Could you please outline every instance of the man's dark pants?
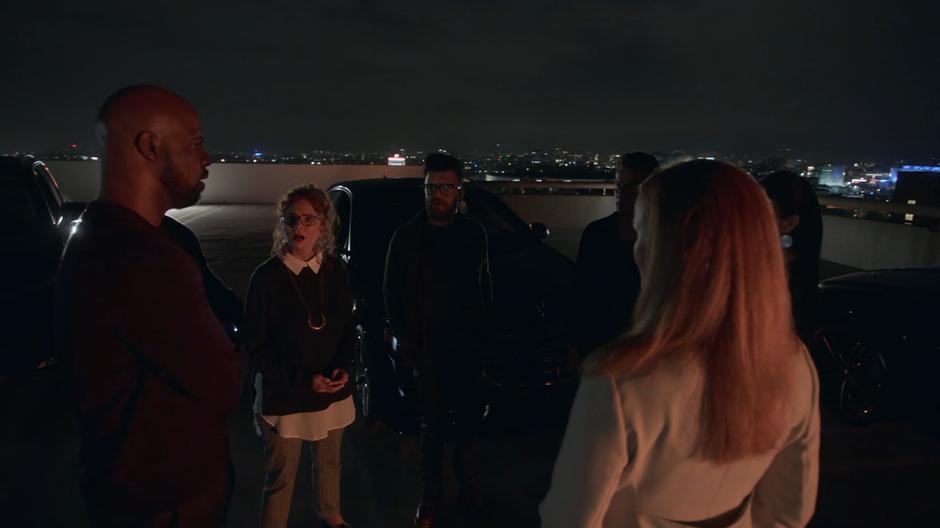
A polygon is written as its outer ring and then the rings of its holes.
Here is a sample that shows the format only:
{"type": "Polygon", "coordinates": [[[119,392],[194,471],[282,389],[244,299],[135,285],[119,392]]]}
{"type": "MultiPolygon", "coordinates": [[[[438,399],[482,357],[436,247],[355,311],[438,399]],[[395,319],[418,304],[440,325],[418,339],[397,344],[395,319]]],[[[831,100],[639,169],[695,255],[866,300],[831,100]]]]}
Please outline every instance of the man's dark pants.
{"type": "Polygon", "coordinates": [[[102,498],[96,498],[85,489],[85,499],[86,513],[92,526],[103,528],[120,528],[143,527],[150,528],[225,527],[228,507],[234,488],[234,472],[230,464],[229,471],[216,480],[214,484],[206,488],[202,494],[184,503],[168,509],[151,513],[126,511],[121,505],[116,505],[102,498]]]}
{"type": "Polygon", "coordinates": [[[482,406],[481,395],[481,371],[479,365],[466,350],[453,348],[449,350],[435,350],[434,361],[419,361],[420,366],[415,369],[421,417],[420,440],[422,471],[425,487],[426,499],[439,499],[442,485],[442,470],[443,444],[449,430],[453,427],[455,473],[462,493],[477,493],[479,485],[477,458],[477,443],[482,406]]]}

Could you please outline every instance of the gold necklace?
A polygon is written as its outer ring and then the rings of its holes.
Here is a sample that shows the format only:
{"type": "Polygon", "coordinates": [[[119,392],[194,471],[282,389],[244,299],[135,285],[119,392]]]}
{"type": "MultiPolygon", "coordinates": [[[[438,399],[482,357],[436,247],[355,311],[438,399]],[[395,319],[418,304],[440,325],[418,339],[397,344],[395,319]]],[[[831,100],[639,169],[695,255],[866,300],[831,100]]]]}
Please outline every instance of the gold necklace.
{"type": "Polygon", "coordinates": [[[321,311],[320,315],[321,321],[319,325],[315,325],[312,320],[312,317],[309,308],[302,295],[293,273],[291,270],[285,267],[286,270],[289,275],[291,282],[299,299],[302,304],[307,315],[307,323],[310,329],[315,332],[323,329],[326,325],[326,319],[323,311],[324,305],[324,282],[322,264],[321,260],[321,269],[319,274],[320,280],[320,305],[321,311]]]}

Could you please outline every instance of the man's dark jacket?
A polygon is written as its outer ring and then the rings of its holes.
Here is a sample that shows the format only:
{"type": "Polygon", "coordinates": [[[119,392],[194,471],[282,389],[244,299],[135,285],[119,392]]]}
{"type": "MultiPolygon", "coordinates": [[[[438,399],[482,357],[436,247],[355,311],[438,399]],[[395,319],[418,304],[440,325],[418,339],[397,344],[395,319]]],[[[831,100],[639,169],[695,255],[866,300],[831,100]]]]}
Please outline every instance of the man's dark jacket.
{"type": "Polygon", "coordinates": [[[453,347],[457,345],[478,346],[484,343],[489,326],[487,319],[492,303],[492,282],[489,268],[487,238],[484,227],[478,222],[458,213],[452,225],[445,227],[432,226],[428,221],[426,213],[422,211],[415,219],[399,227],[392,236],[387,253],[384,283],[384,295],[387,314],[393,331],[403,345],[403,362],[408,365],[430,360],[432,351],[440,346],[453,347]]]}
{"type": "Polygon", "coordinates": [[[243,314],[243,307],[241,301],[232,289],[225,285],[209,266],[208,260],[203,251],[200,241],[188,227],[166,215],[159,227],[165,232],[183,249],[194,259],[201,274],[204,288],[209,304],[218,319],[225,329],[230,339],[237,342],[239,328],[242,324],[243,314]]]}
{"type": "Polygon", "coordinates": [[[69,240],[56,280],[56,346],[73,386],[82,443],[83,485],[86,499],[107,510],[140,513],[171,509],[194,498],[229,474],[230,464],[226,431],[226,413],[237,405],[243,381],[245,359],[230,342],[207,301],[200,271],[193,258],[166,234],[129,209],[101,201],[90,203],[76,234],[69,240]]]}
{"type": "Polygon", "coordinates": [[[621,238],[619,231],[622,213],[616,212],[608,216],[590,223],[585,229],[581,238],[568,309],[567,327],[568,343],[578,347],[582,355],[588,354],[596,348],[629,329],[633,308],[639,295],[641,282],[639,271],[634,258],[632,240],[626,241],[621,238]]]}

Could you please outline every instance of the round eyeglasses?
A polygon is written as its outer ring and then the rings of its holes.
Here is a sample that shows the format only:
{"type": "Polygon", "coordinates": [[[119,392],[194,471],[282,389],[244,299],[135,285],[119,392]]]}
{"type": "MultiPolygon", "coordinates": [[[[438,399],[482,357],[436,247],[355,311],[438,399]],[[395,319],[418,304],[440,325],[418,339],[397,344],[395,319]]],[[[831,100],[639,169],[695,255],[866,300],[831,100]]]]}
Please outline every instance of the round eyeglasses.
{"type": "Polygon", "coordinates": [[[281,221],[286,225],[292,227],[299,223],[308,227],[322,220],[321,216],[304,214],[300,215],[294,214],[288,214],[281,217],[281,221]]]}

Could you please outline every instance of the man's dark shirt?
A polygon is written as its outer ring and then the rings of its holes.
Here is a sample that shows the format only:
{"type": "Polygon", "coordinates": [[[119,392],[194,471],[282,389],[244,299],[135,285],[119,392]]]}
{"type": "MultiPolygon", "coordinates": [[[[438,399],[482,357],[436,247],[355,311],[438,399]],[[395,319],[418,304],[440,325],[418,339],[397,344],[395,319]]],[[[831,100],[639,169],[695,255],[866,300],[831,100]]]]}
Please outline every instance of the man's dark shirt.
{"type": "Polygon", "coordinates": [[[619,234],[620,213],[616,212],[608,216],[590,223],[583,232],[580,243],[569,308],[568,329],[569,343],[577,347],[583,355],[589,353],[597,347],[628,329],[633,308],[640,292],[640,276],[633,254],[633,241],[623,241],[619,234]]]}
{"type": "Polygon", "coordinates": [[[194,260],[166,234],[129,209],[97,200],[88,206],[77,233],[69,240],[56,280],[56,346],[73,386],[82,441],[83,485],[87,499],[112,510],[138,513],[170,509],[195,497],[227,474],[230,465],[226,434],[226,412],[236,407],[243,382],[244,359],[227,337],[207,301],[200,272],[194,260]]]}
{"type": "Polygon", "coordinates": [[[387,255],[384,285],[386,310],[394,333],[403,343],[405,364],[433,361],[433,350],[441,346],[454,347],[461,343],[471,347],[482,344],[488,325],[486,320],[492,301],[492,285],[489,269],[486,231],[479,222],[458,214],[453,224],[447,227],[435,227],[428,222],[423,211],[417,218],[399,227],[392,236],[387,255]]]}

